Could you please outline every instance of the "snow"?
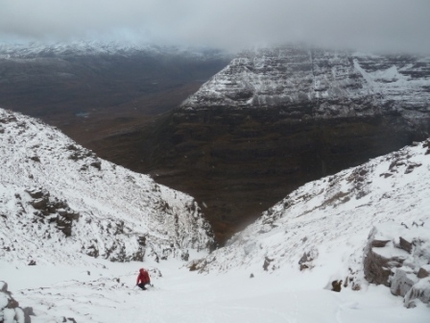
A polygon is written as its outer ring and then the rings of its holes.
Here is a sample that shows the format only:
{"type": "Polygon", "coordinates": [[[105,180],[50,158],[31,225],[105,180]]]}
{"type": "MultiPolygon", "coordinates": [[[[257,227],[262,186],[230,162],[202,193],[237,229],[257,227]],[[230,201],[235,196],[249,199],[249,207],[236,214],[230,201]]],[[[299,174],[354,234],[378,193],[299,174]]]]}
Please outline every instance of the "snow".
{"type": "Polygon", "coordinates": [[[58,57],[74,55],[76,56],[93,55],[121,55],[126,57],[138,54],[155,55],[176,55],[192,57],[197,60],[204,60],[213,57],[225,58],[230,57],[230,54],[223,51],[205,47],[160,46],[144,42],[137,42],[125,40],[119,41],[102,41],[79,40],[68,42],[8,42],[0,41],[0,59],[12,60],[16,62],[23,62],[27,60],[50,57],[54,56],[58,57]]]}
{"type": "MultiPolygon", "coordinates": [[[[418,302],[416,308],[406,309],[401,297],[392,296],[388,287],[367,284],[363,276],[363,254],[369,233],[373,231],[378,239],[388,239],[395,242],[399,235],[408,240],[417,235],[423,238],[423,255],[428,248],[430,224],[430,164],[429,143],[422,143],[370,161],[365,164],[304,185],[268,210],[254,223],[232,238],[227,246],[209,254],[206,246],[210,238],[198,208],[189,196],[156,184],[147,176],[134,173],[96,157],[54,129],[25,116],[0,110],[0,152],[3,157],[0,173],[0,281],[8,282],[8,289],[22,307],[33,307],[32,323],[87,322],[103,323],[118,322],[298,322],[302,323],[323,322],[352,323],[356,322],[429,323],[430,307],[418,302]],[[67,199],[67,207],[62,206],[57,212],[70,209],[80,213],[80,219],[72,223],[72,235],[66,238],[53,222],[37,220],[30,193],[39,192],[39,186],[53,198],[67,199]],[[145,256],[139,261],[113,262],[106,252],[114,243],[124,246],[126,256],[138,250],[137,236],[146,235],[145,256]],[[154,286],[143,292],[133,285],[140,267],[148,269],[154,286]],[[336,280],[348,281],[349,285],[338,292],[331,291],[331,283],[336,280]],[[96,244],[100,251],[99,257],[89,257],[89,242],[96,244]],[[180,257],[187,252],[191,263],[185,263],[180,257]],[[68,157],[77,151],[77,161],[68,157]],[[100,169],[90,165],[100,161],[100,169]],[[76,144],[77,150],[66,148],[76,144]],[[122,230],[116,239],[113,233],[122,230]],[[300,271],[300,264],[308,266],[300,271]]],[[[2,313],[13,323],[12,312],[7,309],[2,313]]],[[[6,301],[0,292],[0,305],[6,301]]]]}
{"type": "Polygon", "coordinates": [[[280,109],[285,116],[305,118],[310,116],[317,119],[371,116],[385,114],[400,113],[413,124],[420,124],[423,117],[428,118],[430,75],[430,57],[377,55],[339,51],[329,51],[318,49],[309,49],[291,46],[280,46],[276,48],[264,48],[242,52],[227,66],[208,81],[195,93],[182,103],[181,108],[185,110],[202,110],[223,108],[228,109],[280,109]],[[306,107],[301,111],[297,111],[297,104],[306,107]],[[313,103],[310,107],[309,100],[313,103]]]}
{"type": "MultiPolygon", "coordinates": [[[[283,275],[288,272],[290,276],[285,279],[300,289],[307,285],[313,293],[325,289],[331,289],[331,283],[335,280],[349,283],[347,287],[343,287],[339,297],[356,297],[362,303],[361,297],[390,299],[389,288],[377,295],[372,294],[378,290],[364,279],[363,263],[364,251],[368,242],[369,233],[375,234],[375,239],[390,240],[386,248],[373,248],[373,252],[379,253],[387,257],[395,256],[405,259],[404,265],[410,268],[418,268],[423,265],[422,261],[429,261],[428,251],[430,246],[430,191],[427,186],[430,181],[430,156],[427,142],[413,147],[407,147],[397,152],[374,159],[365,164],[307,184],[293,192],[284,199],[264,213],[256,222],[234,236],[225,248],[217,250],[202,260],[195,262],[194,267],[203,274],[226,273],[237,270],[241,270],[258,275],[283,275]],[[399,236],[410,241],[419,237],[422,250],[418,250],[412,254],[398,248],[394,248],[394,243],[398,244],[399,236]],[[423,258],[416,257],[419,253],[423,258]],[[301,264],[307,266],[302,269],[301,264]]],[[[357,321],[377,321],[373,313],[365,319],[358,314],[357,321]]],[[[410,319],[398,313],[393,318],[393,322],[410,319]]],[[[421,321],[428,321],[430,317],[429,307],[421,321]]],[[[390,318],[393,312],[383,314],[390,318]]],[[[368,308],[364,312],[368,314],[368,308]]],[[[350,318],[348,322],[355,320],[350,318]]]]}
{"type": "Polygon", "coordinates": [[[4,157],[0,167],[0,257],[7,260],[28,263],[32,261],[70,264],[80,260],[76,253],[90,254],[118,261],[143,259],[147,257],[162,258],[186,256],[190,249],[207,250],[213,239],[208,225],[195,201],[189,196],[156,183],[146,175],[138,174],[98,158],[95,154],[78,145],[57,130],[34,119],[0,109],[0,154],[4,157]],[[65,223],[69,223],[71,232],[67,238],[62,230],[65,223]],[[41,196],[32,197],[37,191],[41,196]],[[55,206],[43,207],[43,203],[55,206]]]}
{"type": "Polygon", "coordinates": [[[365,290],[356,292],[347,290],[337,294],[314,285],[315,281],[321,280],[323,273],[294,273],[290,271],[281,272],[270,275],[256,274],[254,278],[250,278],[250,272],[246,270],[238,270],[222,275],[200,275],[190,272],[179,263],[174,261],[146,264],[150,271],[155,265],[161,272],[163,277],[150,276],[155,287],[144,292],[133,286],[140,263],[115,264],[103,260],[98,263],[106,267],[73,267],[21,266],[14,268],[0,261],[1,274],[5,279],[11,282],[10,289],[14,291],[13,297],[22,305],[33,307],[36,316],[31,317],[33,323],[62,322],[63,317],[73,318],[78,322],[174,322],[294,322],[380,322],[386,319],[393,323],[408,322],[421,323],[428,322],[430,311],[426,306],[409,309],[403,308],[401,298],[392,296],[387,288],[378,286],[370,286],[365,290]],[[33,281],[32,287],[25,284],[29,280],[33,281]],[[57,272],[57,277],[50,278],[53,272],[57,272]],[[92,275],[86,274],[89,269],[92,275]]]}

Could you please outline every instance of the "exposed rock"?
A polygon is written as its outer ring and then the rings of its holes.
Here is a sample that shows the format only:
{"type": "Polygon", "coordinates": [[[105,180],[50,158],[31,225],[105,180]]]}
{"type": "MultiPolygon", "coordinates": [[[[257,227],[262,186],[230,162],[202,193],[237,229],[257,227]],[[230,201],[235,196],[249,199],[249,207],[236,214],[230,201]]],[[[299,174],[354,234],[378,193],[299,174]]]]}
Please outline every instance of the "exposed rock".
{"type": "Polygon", "coordinates": [[[410,242],[401,237],[399,239],[400,243],[399,245],[401,249],[402,249],[408,252],[409,253],[411,253],[413,246],[414,245],[410,242]]]}
{"type": "Polygon", "coordinates": [[[313,266],[312,262],[317,258],[318,254],[317,250],[316,249],[312,249],[311,251],[305,252],[304,253],[298,262],[300,270],[302,271],[306,269],[310,269],[314,267],[313,266]]]}
{"type": "Polygon", "coordinates": [[[263,265],[263,269],[266,271],[268,271],[270,264],[270,263],[274,260],[267,257],[265,257],[264,263],[263,265]]]}
{"type": "Polygon", "coordinates": [[[40,198],[32,201],[31,204],[34,208],[39,210],[46,209],[48,203],[48,199],[44,198],[40,198]]]}
{"type": "Polygon", "coordinates": [[[424,303],[430,304],[430,281],[428,278],[430,271],[430,265],[428,265],[430,258],[430,242],[428,230],[414,222],[411,226],[407,226],[404,222],[397,226],[393,226],[388,230],[381,232],[376,228],[372,229],[365,252],[364,263],[364,271],[366,280],[371,283],[379,284],[383,284],[390,288],[392,294],[398,296],[404,297],[404,302],[406,307],[411,307],[415,306],[415,300],[418,299],[424,303]],[[389,240],[383,239],[384,243],[380,243],[380,237],[389,237],[393,238],[389,240]],[[375,245],[382,246],[376,249],[375,245]]]}
{"type": "Polygon", "coordinates": [[[430,276],[430,264],[429,266],[425,267],[427,268],[421,267],[419,270],[417,274],[417,277],[420,278],[425,278],[430,276]]]}
{"type": "Polygon", "coordinates": [[[6,282],[2,281],[0,281],[0,291],[5,292],[7,292],[8,288],[8,284],[6,282]]]}
{"type": "Polygon", "coordinates": [[[340,292],[342,287],[342,280],[336,280],[332,282],[332,288],[331,290],[336,292],[340,292]]]}
{"type": "Polygon", "coordinates": [[[0,284],[2,287],[0,291],[0,322],[5,323],[31,323],[31,319],[30,315],[34,315],[33,310],[29,308],[22,309],[17,301],[12,297],[12,293],[7,290],[7,283],[0,280],[0,284]]]}
{"type": "Polygon", "coordinates": [[[416,300],[420,300],[422,302],[426,304],[430,304],[430,279],[426,278],[427,279],[422,279],[411,288],[406,295],[404,301],[405,306],[409,308],[417,306],[416,305],[416,300]]]}
{"type": "Polygon", "coordinates": [[[380,247],[374,247],[374,241],[376,241],[375,245],[386,247],[389,241],[382,243],[380,242],[385,240],[374,238],[378,235],[378,231],[375,227],[370,233],[368,239],[368,243],[365,249],[364,256],[364,263],[363,261],[365,279],[369,282],[377,285],[382,284],[386,286],[390,286],[389,278],[392,274],[391,268],[401,267],[405,257],[398,256],[386,257],[377,252],[374,248],[382,248],[380,247]]]}
{"type": "Polygon", "coordinates": [[[403,260],[399,259],[386,258],[376,253],[371,250],[369,250],[364,259],[364,271],[366,280],[371,283],[378,284],[376,285],[382,284],[388,286],[390,285],[389,278],[392,274],[391,268],[396,267],[401,267],[403,260]]]}
{"type": "Polygon", "coordinates": [[[26,192],[34,199],[38,199],[46,197],[49,197],[49,192],[46,190],[42,188],[30,188],[32,189],[27,189],[26,192]]]}
{"type": "Polygon", "coordinates": [[[372,241],[372,247],[380,248],[385,247],[388,242],[390,242],[390,240],[378,240],[376,239],[372,241]]]}
{"type": "Polygon", "coordinates": [[[56,222],[57,228],[61,231],[68,237],[72,235],[72,231],[73,221],[79,220],[80,214],[70,209],[66,201],[51,197],[49,192],[44,189],[39,188],[35,189],[31,189],[25,190],[29,195],[35,199],[30,202],[34,209],[41,211],[34,214],[43,219],[47,218],[49,222],[56,222]]]}
{"type": "Polygon", "coordinates": [[[31,319],[30,316],[35,316],[35,314],[32,307],[27,307],[23,308],[24,315],[25,319],[24,318],[24,323],[31,323],[31,319]]]}
{"type": "Polygon", "coordinates": [[[394,275],[391,279],[391,285],[390,289],[392,294],[398,296],[405,296],[412,287],[418,280],[416,276],[410,273],[409,274],[403,270],[401,269],[397,269],[394,275]]]}

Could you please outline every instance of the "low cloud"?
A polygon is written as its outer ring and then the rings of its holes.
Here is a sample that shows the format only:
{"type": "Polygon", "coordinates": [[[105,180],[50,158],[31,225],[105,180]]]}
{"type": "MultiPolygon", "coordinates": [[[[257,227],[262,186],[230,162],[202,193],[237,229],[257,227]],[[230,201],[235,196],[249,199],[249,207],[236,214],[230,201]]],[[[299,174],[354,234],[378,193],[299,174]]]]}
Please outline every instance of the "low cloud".
{"type": "Polygon", "coordinates": [[[430,1],[423,0],[262,0],[132,0],[112,1],[108,0],[0,0],[0,41],[19,39],[47,41],[66,41],[84,38],[149,42],[164,44],[219,47],[229,50],[238,50],[257,45],[269,45],[275,43],[300,42],[329,47],[345,47],[376,51],[416,52],[430,54],[430,43],[427,38],[430,27],[430,1]]]}

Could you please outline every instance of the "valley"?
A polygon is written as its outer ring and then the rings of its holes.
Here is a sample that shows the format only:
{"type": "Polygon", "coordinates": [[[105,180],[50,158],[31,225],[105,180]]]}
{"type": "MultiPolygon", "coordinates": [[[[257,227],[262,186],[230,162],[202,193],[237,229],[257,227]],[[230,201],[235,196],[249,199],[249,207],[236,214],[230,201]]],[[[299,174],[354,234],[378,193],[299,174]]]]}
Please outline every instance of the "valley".
{"type": "MultiPolygon", "coordinates": [[[[2,92],[10,110],[0,109],[0,152],[5,161],[0,165],[0,321],[11,323],[109,322],[123,320],[198,322],[221,321],[326,322],[427,322],[430,286],[429,193],[430,146],[429,97],[430,70],[427,58],[369,56],[360,54],[281,48],[242,53],[230,61],[217,55],[208,60],[180,56],[197,70],[190,76],[173,63],[165,68],[166,80],[142,92],[133,87],[146,82],[140,78],[147,53],[138,59],[128,51],[84,56],[51,49],[0,59],[2,92]],[[138,268],[143,267],[149,271],[152,285],[143,292],[134,285],[138,268]],[[75,72],[75,82],[64,81],[64,66],[75,72]],[[207,67],[207,83],[195,76],[207,67]],[[178,81],[172,76],[176,66],[181,74],[178,81]],[[211,77],[209,71],[217,66],[221,70],[211,77]],[[40,117],[35,119],[12,109],[40,117]],[[67,94],[58,98],[50,92],[67,94]],[[92,82],[81,88],[87,78],[92,82]]],[[[161,66],[158,52],[150,66],[161,66]]]]}
{"type": "Polygon", "coordinates": [[[230,56],[219,52],[185,53],[172,50],[100,49],[83,48],[79,49],[44,49],[36,52],[8,51],[0,61],[2,107],[36,116],[60,129],[66,134],[101,157],[140,173],[150,174],[157,182],[185,192],[195,197],[214,230],[217,242],[222,245],[236,232],[255,220],[262,212],[304,183],[361,163],[427,137],[430,129],[429,114],[429,86],[430,64],[427,58],[408,56],[381,56],[284,47],[241,52],[232,61],[230,56]]]}

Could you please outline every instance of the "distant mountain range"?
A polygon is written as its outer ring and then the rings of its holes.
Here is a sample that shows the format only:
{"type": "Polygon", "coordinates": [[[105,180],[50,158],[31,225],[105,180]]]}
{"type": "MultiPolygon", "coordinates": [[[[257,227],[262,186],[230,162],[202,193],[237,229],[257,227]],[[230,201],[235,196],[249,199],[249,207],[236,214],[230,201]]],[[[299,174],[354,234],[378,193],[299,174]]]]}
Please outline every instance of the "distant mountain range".
{"type": "Polygon", "coordinates": [[[227,53],[210,49],[197,49],[143,45],[133,45],[120,43],[76,42],[71,44],[65,43],[46,44],[42,43],[16,44],[0,43],[0,90],[1,104],[3,108],[11,108],[33,116],[42,117],[47,121],[56,122],[60,119],[66,119],[63,123],[72,121],[77,114],[94,113],[100,110],[119,109],[126,115],[138,110],[144,114],[157,114],[169,110],[178,105],[202,83],[228,63],[230,57],[227,53]],[[170,100],[163,99],[170,95],[170,100]],[[158,104],[154,105],[155,100],[158,104]]]}
{"type": "Polygon", "coordinates": [[[11,59],[26,59],[59,56],[72,56],[103,55],[122,55],[128,57],[140,53],[147,55],[170,55],[187,56],[203,60],[209,60],[215,57],[220,57],[227,56],[226,52],[210,48],[167,46],[161,46],[150,44],[140,44],[124,42],[78,41],[68,43],[50,43],[34,42],[22,43],[0,42],[0,58],[11,59]]]}

